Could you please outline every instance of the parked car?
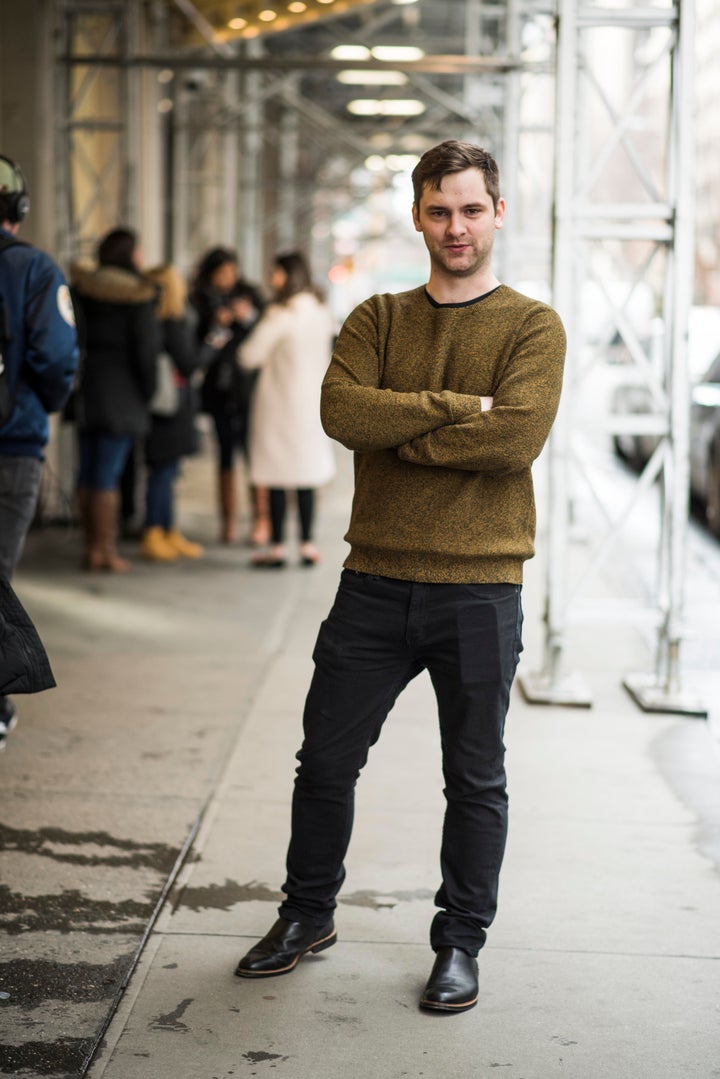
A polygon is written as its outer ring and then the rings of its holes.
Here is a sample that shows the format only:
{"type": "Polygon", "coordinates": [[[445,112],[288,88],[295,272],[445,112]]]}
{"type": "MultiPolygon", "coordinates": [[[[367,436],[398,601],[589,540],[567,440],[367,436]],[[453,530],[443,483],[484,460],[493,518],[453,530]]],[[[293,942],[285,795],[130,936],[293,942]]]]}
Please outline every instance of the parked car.
{"type": "MultiPolygon", "coordinates": [[[[691,493],[704,509],[708,527],[720,539],[720,312],[715,309],[695,308],[691,314],[689,338],[689,364],[691,385],[690,426],[689,432],[690,452],[689,468],[691,493]]],[[[649,415],[653,412],[651,390],[638,379],[626,378],[617,385],[612,395],[611,410],[613,414],[649,415]]],[[[658,445],[659,436],[650,432],[616,434],[613,439],[615,452],[637,471],[644,466],[658,445]]]]}

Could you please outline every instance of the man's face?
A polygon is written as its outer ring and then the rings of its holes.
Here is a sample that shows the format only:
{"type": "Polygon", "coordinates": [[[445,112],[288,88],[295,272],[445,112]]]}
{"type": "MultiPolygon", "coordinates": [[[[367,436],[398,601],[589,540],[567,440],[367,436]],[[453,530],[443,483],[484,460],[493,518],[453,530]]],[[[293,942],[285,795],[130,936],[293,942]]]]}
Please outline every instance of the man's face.
{"type": "Polygon", "coordinates": [[[471,168],[445,177],[439,190],[424,188],[419,206],[413,204],[413,220],[417,231],[422,233],[435,270],[454,277],[469,277],[490,265],[495,231],[502,227],[505,208],[504,200],[500,199],[496,208],[486,188],[484,175],[479,169],[471,168]]]}

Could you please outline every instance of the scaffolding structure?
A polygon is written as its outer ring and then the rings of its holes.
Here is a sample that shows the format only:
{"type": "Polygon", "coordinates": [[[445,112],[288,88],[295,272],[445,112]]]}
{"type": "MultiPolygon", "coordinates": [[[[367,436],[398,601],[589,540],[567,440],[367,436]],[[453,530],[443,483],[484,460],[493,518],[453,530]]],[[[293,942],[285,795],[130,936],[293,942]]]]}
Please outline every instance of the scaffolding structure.
{"type": "MultiPolygon", "coordinates": [[[[692,93],[693,0],[609,7],[579,0],[463,0],[464,48],[457,53],[392,64],[426,105],[424,115],[393,127],[393,142],[406,147],[451,136],[485,142],[501,161],[510,213],[499,250],[501,276],[514,285],[547,288],[568,329],[569,345],[565,395],[549,447],[548,548],[544,657],[540,673],[519,680],[529,701],[589,705],[590,696],[578,677],[565,671],[565,645],[571,625],[633,619],[657,633],[655,670],[624,681],[642,708],[700,713],[703,707],[679,685],[688,491],[688,423],[687,328],[692,277],[692,93]],[[606,401],[598,418],[602,439],[632,432],[655,436],[658,445],[638,479],[630,502],[617,511],[577,408],[612,345],[618,346],[653,400],[649,415],[613,415],[606,401]],[[623,530],[633,510],[658,484],[657,544],[640,571],[623,530]],[[629,566],[632,583],[608,604],[592,599],[592,585],[612,554],[629,566]],[[572,539],[583,498],[592,505],[597,539],[586,559],[572,539]],[[590,341],[585,322],[589,284],[611,322],[612,334],[590,341]],[[648,291],[663,334],[647,335],[636,319],[637,298],[648,291]]],[[[201,250],[220,240],[238,248],[244,273],[258,280],[279,247],[321,247],[326,264],[332,262],[332,221],[368,191],[353,192],[352,175],[367,158],[382,152],[382,139],[344,121],[321,92],[342,68],[383,70],[379,60],[335,61],[327,48],[313,55],[270,50],[261,40],[220,40],[191,0],[116,3],[58,0],[58,152],[67,182],[59,186],[59,250],[66,260],[84,254],[101,233],[122,220],[160,238],[164,256],[188,273],[201,250]],[[178,48],[171,31],[178,18],[189,20],[202,47],[178,48]],[[325,83],[309,94],[306,73],[325,74],[325,83]],[[150,185],[151,165],[161,177],[150,185]]],[[[401,17],[399,5],[370,5],[355,40],[363,44],[401,17]]],[[[352,35],[339,22],[336,40],[352,44],[352,35]]]]}
{"type": "Polygon", "coordinates": [[[137,202],[137,174],[133,164],[139,161],[137,138],[138,106],[136,75],[127,64],[128,56],[136,50],[137,8],[123,3],[59,2],[56,13],[59,46],[62,53],[75,55],[73,65],[57,64],[56,69],[56,101],[58,105],[56,151],[60,181],[57,187],[58,252],[64,260],[90,255],[99,236],[111,226],[130,219],[132,206],[137,202]]]}
{"type": "Polygon", "coordinates": [[[559,12],[554,280],[554,302],[568,329],[568,361],[563,403],[549,443],[549,533],[546,588],[544,665],[540,672],[519,680],[526,698],[533,703],[591,704],[590,696],[580,677],[564,668],[567,627],[580,622],[653,623],[656,635],[656,659],[654,672],[626,676],[623,683],[644,710],[704,714],[704,705],[681,686],[680,650],[683,632],[683,589],[689,497],[689,428],[688,329],[693,273],[692,191],[688,164],[692,159],[691,71],[694,29],[692,0],[665,7],[619,8],[562,0],[559,12]],[[595,449],[580,415],[583,389],[592,382],[602,350],[588,344],[586,286],[590,282],[610,315],[613,342],[622,347],[626,370],[644,387],[653,406],[644,414],[613,414],[608,401],[597,419],[606,437],[631,433],[654,437],[655,448],[625,504],[617,507],[605,474],[592,464],[595,449]],[[624,543],[628,519],[657,483],[657,539],[650,576],[638,563],[631,544],[624,543]],[[629,571],[625,577],[638,587],[608,601],[591,597],[593,581],[613,556],[629,571]],[[575,505],[584,497],[594,506],[596,526],[587,558],[576,559],[571,543],[575,505]],[[632,55],[631,79],[607,82],[597,63],[601,34],[617,55],[632,55]],[[641,289],[650,289],[656,331],[648,334],[649,323],[638,323],[635,306],[641,289]],[[624,179],[620,186],[607,180],[609,167],[624,179]],[[657,138],[665,148],[664,159],[658,162],[657,138]],[[642,142],[649,123],[655,139],[642,142]]]}
{"type": "MultiPolygon", "coordinates": [[[[319,92],[302,91],[301,76],[318,72],[330,89],[340,70],[390,68],[404,72],[409,91],[426,102],[425,116],[394,125],[391,138],[402,145],[430,144],[445,136],[449,127],[460,137],[482,138],[499,158],[516,162],[522,93],[529,94],[528,72],[552,80],[551,54],[541,63],[523,60],[520,47],[521,27],[525,21],[541,19],[551,28],[551,8],[546,0],[513,0],[509,5],[485,0],[462,0],[465,52],[404,63],[333,60],[326,50],[317,54],[288,54],[266,50],[262,40],[221,41],[190,0],[151,4],[152,21],[140,0],[102,5],[95,0],[58,0],[59,34],[58,152],[66,158],[67,182],[58,208],[67,234],[60,250],[73,256],[84,253],[90,241],[121,219],[146,230],[135,188],[124,181],[147,158],[138,145],[153,126],[162,145],[155,158],[166,180],[153,191],[155,202],[164,197],[164,234],[163,252],[186,269],[199,250],[220,235],[240,247],[249,274],[264,269],[263,256],[278,243],[308,244],[316,200],[337,196],[338,205],[347,205],[349,176],[382,146],[382,135],[359,132],[319,92]],[[180,50],[172,36],[172,15],[176,6],[206,47],[180,50]],[[78,135],[109,144],[98,163],[84,156],[78,135]],[[139,133],[130,126],[138,120],[129,102],[142,102],[143,122],[139,133]],[[512,73],[517,92],[507,108],[505,85],[512,73]],[[452,91],[440,84],[450,76],[455,80],[452,91]]],[[[380,4],[354,33],[338,27],[336,42],[366,42],[398,21],[402,13],[396,5],[380,4]]],[[[532,245],[540,258],[548,259],[550,188],[545,181],[545,215],[529,214],[517,226],[526,234],[533,221],[545,220],[545,234],[532,245]]],[[[506,170],[510,189],[515,183],[516,169],[506,170]]],[[[512,242],[508,237],[500,254],[505,259],[512,242]]]]}

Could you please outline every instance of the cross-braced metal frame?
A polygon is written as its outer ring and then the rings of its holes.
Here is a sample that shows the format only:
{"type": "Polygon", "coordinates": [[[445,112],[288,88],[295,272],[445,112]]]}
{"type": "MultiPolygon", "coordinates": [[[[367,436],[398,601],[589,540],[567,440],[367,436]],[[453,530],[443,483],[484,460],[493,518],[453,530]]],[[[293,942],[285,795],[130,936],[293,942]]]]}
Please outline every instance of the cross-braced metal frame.
{"type": "Polygon", "coordinates": [[[519,681],[528,699],[537,703],[590,704],[589,694],[577,675],[564,669],[567,627],[578,622],[654,622],[657,634],[655,671],[626,677],[625,684],[643,709],[704,714],[704,705],[680,685],[680,651],[683,629],[683,589],[689,489],[689,392],[687,366],[687,331],[692,294],[693,260],[692,194],[688,164],[692,159],[692,118],[690,85],[693,33],[693,0],[662,7],[618,8],[561,0],[559,18],[554,299],[567,327],[569,344],[565,392],[549,448],[549,528],[544,669],[519,681]],[[624,357],[653,404],[645,415],[612,415],[608,401],[599,403],[600,416],[582,415],[582,391],[593,382],[599,359],[607,359],[608,337],[591,347],[587,326],[588,283],[608,315],[616,341],[624,347],[624,357]],[[596,466],[597,447],[591,438],[594,420],[597,434],[620,436],[629,432],[655,436],[657,445],[624,504],[619,505],[605,470],[596,466]],[[657,544],[644,565],[627,537],[628,521],[657,481],[659,493],[656,506],[657,544]],[[612,557],[615,578],[624,566],[631,589],[609,601],[593,597],[593,583],[612,557]],[[592,543],[571,544],[575,504],[590,506],[592,543]],[[639,289],[650,289],[658,330],[648,333],[651,323],[638,323],[636,309],[639,289]],[[610,80],[604,67],[610,54],[615,57],[610,80]],[[624,53],[634,59],[629,67],[618,59],[624,53]],[[642,133],[650,130],[653,138],[643,141],[642,133]]]}
{"type": "Polygon", "coordinates": [[[76,58],[72,65],[58,64],[57,73],[59,175],[61,179],[57,189],[59,233],[58,249],[65,259],[90,254],[99,236],[108,229],[130,218],[131,209],[137,198],[135,163],[138,159],[136,136],[139,117],[134,83],[136,74],[128,68],[127,58],[136,49],[137,7],[123,3],[77,2],[71,1],[57,4],[58,40],[62,53],[76,58]]]}

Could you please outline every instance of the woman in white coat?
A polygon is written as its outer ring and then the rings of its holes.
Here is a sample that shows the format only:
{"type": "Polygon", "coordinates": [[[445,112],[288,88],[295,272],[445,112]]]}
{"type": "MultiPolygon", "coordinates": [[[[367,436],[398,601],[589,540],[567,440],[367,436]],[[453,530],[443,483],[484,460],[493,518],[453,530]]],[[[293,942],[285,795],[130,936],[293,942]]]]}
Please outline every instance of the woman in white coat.
{"type": "Polygon", "coordinates": [[[238,361],[243,370],[260,370],[251,406],[249,440],[250,483],[269,488],[272,535],[268,549],[252,559],[255,566],[278,567],[286,565],[285,524],[288,491],[296,493],[300,529],[300,564],[311,567],[321,559],[312,537],[316,489],[330,481],[336,471],[331,441],[322,429],[320,417],[320,395],[322,380],[330,362],[334,327],[329,309],[321,302],[313,288],[308,264],[301,253],[294,252],[276,257],[271,280],[274,298],[238,350],[238,361]]]}

